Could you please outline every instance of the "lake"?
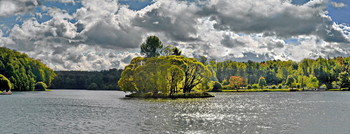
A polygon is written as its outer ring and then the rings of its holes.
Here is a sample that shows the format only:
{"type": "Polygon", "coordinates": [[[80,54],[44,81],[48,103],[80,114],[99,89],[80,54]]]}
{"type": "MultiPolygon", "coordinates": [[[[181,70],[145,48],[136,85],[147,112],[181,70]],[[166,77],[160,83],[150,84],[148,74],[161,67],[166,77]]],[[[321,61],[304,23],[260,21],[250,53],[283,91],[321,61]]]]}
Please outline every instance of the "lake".
{"type": "Polygon", "coordinates": [[[0,133],[110,133],[118,133],[122,134],[131,133],[186,133],[190,134],[203,133],[245,133],[249,134],[256,133],[294,133],[317,134],[322,133],[327,134],[331,133],[344,134],[350,132],[350,92],[271,92],[241,93],[213,93],[217,97],[202,99],[124,99],[125,93],[117,91],[97,91],[75,90],[55,90],[50,92],[16,92],[12,95],[6,96],[0,96],[0,133]]]}

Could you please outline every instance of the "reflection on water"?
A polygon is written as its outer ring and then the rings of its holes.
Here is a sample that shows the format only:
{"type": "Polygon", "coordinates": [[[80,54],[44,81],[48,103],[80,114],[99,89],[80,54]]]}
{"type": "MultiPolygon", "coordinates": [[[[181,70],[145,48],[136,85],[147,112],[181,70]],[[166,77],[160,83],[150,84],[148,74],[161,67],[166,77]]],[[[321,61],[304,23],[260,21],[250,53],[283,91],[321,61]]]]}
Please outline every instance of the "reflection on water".
{"type": "Polygon", "coordinates": [[[11,96],[0,96],[0,116],[1,114],[0,127],[1,133],[191,133],[263,133],[346,133],[350,132],[348,125],[350,122],[350,92],[308,92],[286,93],[215,93],[216,97],[203,99],[125,99],[123,92],[105,91],[84,91],[58,90],[50,92],[26,92],[16,93],[11,96]]]}

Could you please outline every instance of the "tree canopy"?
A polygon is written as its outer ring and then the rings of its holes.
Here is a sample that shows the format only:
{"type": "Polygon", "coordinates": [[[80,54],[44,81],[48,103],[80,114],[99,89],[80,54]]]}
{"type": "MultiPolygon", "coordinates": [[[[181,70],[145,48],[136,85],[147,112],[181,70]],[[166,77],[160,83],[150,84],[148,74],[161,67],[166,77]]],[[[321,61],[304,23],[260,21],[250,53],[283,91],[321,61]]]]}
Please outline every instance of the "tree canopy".
{"type": "Polygon", "coordinates": [[[156,93],[160,92],[173,94],[181,91],[185,93],[189,93],[193,89],[198,86],[202,86],[209,83],[206,83],[210,77],[211,73],[206,66],[199,62],[193,58],[187,58],[183,56],[178,56],[173,55],[169,56],[163,56],[159,57],[147,58],[137,57],[132,60],[128,66],[126,66],[121,76],[121,79],[117,82],[123,91],[127,91],[140,93],[144,93],[151,92],[156,93]]]}
{"type": "Polygon", "coordinates": [[[119,89],[117,82],[120,78],[123,70],[121,69],[108,69],[110,70],[92,71],[56,71],[54,72],[58,75],[57,76],[52,82],[52,86],[51,84],[50,88],[55,89],[83,89],[104,90],[115,90],[119,89]]]}

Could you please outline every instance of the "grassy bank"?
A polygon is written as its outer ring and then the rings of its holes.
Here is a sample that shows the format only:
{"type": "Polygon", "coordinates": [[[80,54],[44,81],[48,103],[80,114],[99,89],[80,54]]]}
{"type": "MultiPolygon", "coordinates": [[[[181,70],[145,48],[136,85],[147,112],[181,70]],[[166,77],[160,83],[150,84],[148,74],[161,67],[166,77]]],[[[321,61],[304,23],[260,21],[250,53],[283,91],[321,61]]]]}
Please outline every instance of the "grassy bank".
{"type": "Polygon", "coordinates": [[[327,89],[327,91],[349,91],[348,88],[343,88],[341,89],[327,89]]]}
{"type": "Polygon", "coordinates": [[[201,93],[203,92],[197,92],[195,93],[178,93],[170,95],[171,94],[166,94],[160,93],[156,94],[150,93],[133,93],[129,95],[126,95],[126,97],[135,98],[204,98],[213,97],[215,96],[205,92],[201,93]]]}

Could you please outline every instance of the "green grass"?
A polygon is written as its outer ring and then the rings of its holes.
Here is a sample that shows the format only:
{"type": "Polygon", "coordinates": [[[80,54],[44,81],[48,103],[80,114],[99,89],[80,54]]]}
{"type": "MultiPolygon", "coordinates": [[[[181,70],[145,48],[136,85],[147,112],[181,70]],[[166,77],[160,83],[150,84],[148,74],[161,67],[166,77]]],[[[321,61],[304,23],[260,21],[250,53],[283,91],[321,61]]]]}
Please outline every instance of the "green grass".
{"type": "MultiPolygon", "coordinates": [[[[290,92],[290,89],[239,89],[237,90],[222,90],[222,92],[290,92]]],[[[294,89],[292,90],[302,91],[302,89],[294,89]]]]}
{"type": "Polygon", "coordinates": [[[338,89],[340,88],[336,89],[327,89],[327,91],[347,91],[347,88],[338,89]]]}
{"type": "Polygon", "coordinates": [[[53,90],[48,89],[45,89],[45,91],[51,91],[53,90]]]}

